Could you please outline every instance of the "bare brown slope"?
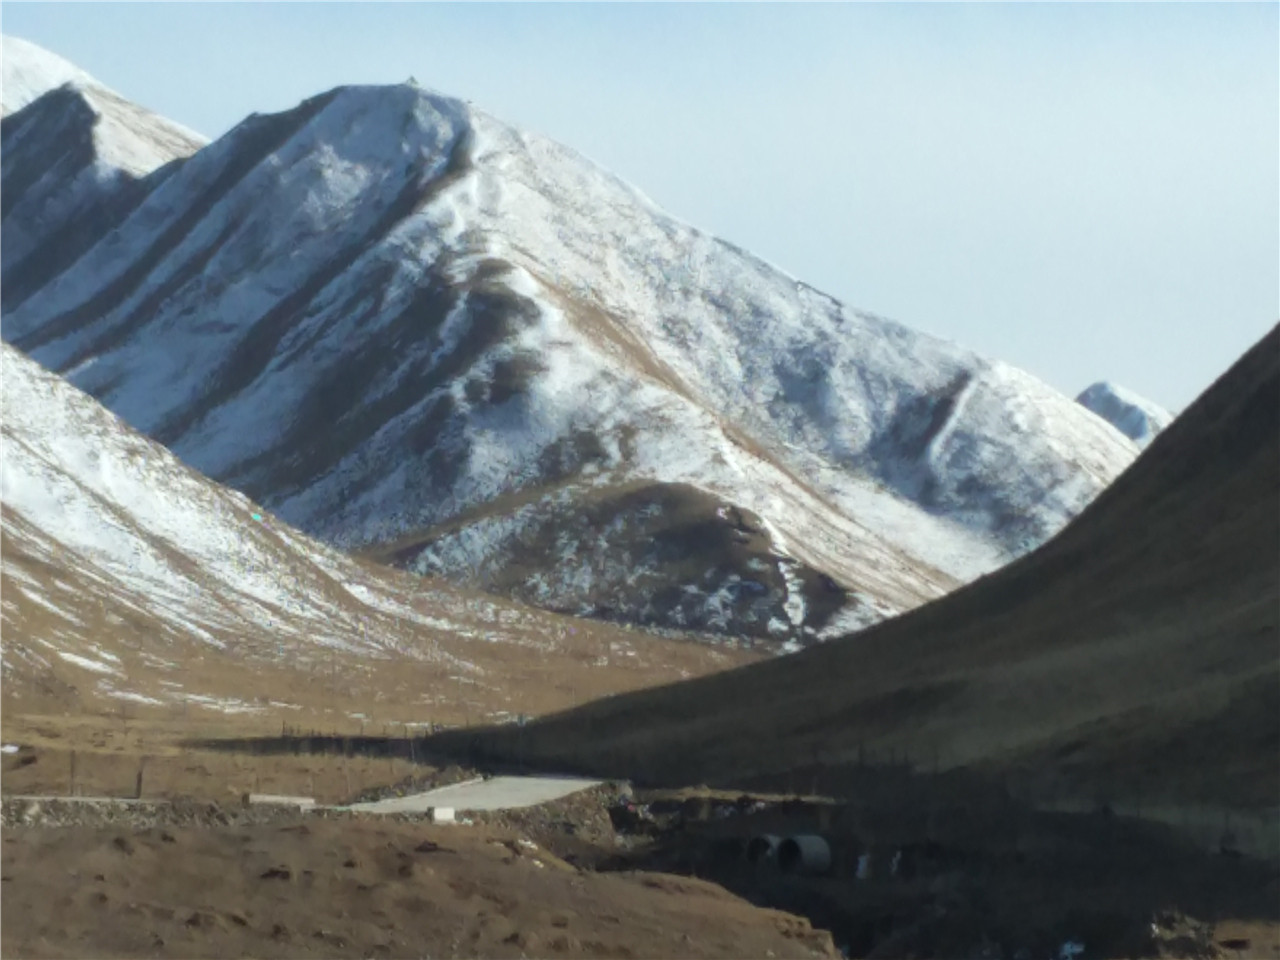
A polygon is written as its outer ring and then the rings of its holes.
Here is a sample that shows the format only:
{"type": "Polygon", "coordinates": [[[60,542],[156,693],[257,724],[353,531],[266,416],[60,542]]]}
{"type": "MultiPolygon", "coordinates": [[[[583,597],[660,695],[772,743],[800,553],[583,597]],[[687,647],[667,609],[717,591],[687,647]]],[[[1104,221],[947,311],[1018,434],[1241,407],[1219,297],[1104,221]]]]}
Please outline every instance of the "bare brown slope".
{"type": "Polygon", "coordinates": [[[837,957],[829,936],[799,917],[757,908],[709,882],[659,874],[581,872],[514,832],[500,829],[432,827],[414,823],[316,819],[208,830],[197,827],[6,829],[5,846],[4,955],[19,957],[403,957],[837,957]]]}
{"type": "MultiPolygon", "coordinates": [[[[660,780],[743,781],[819,762],[830,768],[854,764],[860,749],[892,750],[919,763],[1029,770],[1066,791],[1132,791],[1179,800],[1268,807],[1280,800],[1280,444],[1280,332],[1278,327],[1254,347],[1150,447],[1137,463],[1057,538],[1030,556],[937,602],[849,638],[781,660],[593,704],[526,729],[522,750],[547,762],[599,769],[622,768],[660,780]]],[[[480,747],[497,751],[511,749],[510,732],[496,731],[480,747]]]]}
{"type": "MultiPolygon", "coordinates": [[[[147,597],[134,593],[92,564],[49,545],[18,518],[6,515],[0,545],[5,560],[0,592],[4,599],[3,636],[6,731],[18,719],[50,714],[96,715],[127,711],[133,717],[182,719],[190,713],[233,725],[246,714],[265,730],[284,722],[327,730],[345,728],[352,721],[454,724],[563,709],[586,699],[740,664],[754,654],[563,617],[367,564],[352,565],[363,579],[348,581],[405,601],[404,617],[370,618],[369,632],[389,641],[386,649],[363,649],[356,634],[347,649],[300,642],[293,632],[268,622],[225,629],[214,619],[189,627],[155,615],[147,597]],[[86,661],[109,671],[106,675],[84,667],[86,661]],[[426,622],[413,620],[410,611],[426,615],[426,622]]],[[[306,572],[306,558],[280,550],[280,569],[306,572]]],[[[309,600],[351,607],[351,597],[323,596],[313,583],[309,600]]]]}

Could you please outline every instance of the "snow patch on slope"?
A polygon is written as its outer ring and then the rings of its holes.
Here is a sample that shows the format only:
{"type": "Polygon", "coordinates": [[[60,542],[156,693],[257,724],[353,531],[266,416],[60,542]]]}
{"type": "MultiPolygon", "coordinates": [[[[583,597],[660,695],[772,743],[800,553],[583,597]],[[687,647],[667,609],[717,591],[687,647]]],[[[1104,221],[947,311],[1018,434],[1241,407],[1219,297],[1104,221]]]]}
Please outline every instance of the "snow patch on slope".
{"type": "MultiPolygon", "coordinates": [[[[292,704],[260,697],[254,702],[225,687],[228,666],[233,686],[257,666],[293,671],[294,682],[313,683],[319,670],[328,678],[338,661],[358,679],[375,660],[428,665],[433,702],[447,703],[483,676],[493,690],[521,675],[520,657],[579,656],[583,647],[565,619],[360,563],[290,529],[244,497],[202,478],[161,446],[138,435],[100,405],[5,344],[0,349],[0,445],[0,525],[4,539],[2,605],[4,642],[0,657],[6,685],[34,678],[37,691],[85,686],[76,670],[99,676],[92,689],[102,696],[151,706],[194,705],[221,712],[259,711],[292,704]],[[504,646],[485,667],[473,662],[478,643],[504,646]],[[138,689],[138,677],[167,674],[148,689],[138,689]],[[221,691],[207,687],[215,672],[224,671],[221,691]]],[[[660,671],[660,650],[646,648],[636,662],[660,671]]]]}
{"type": "MultiPolygon", "coordinates": [[[[110,581],[143,612],[170,624],[177,631],[222,646],[228,633],[267,626],[283,639],[305,639],[308,645],[385,655],[388,650],[431,657],[431,650],[409,651],[398,643],[387,619],[461,630],[458,601],[449,599],[431,615],[380,585],[344,556],[275,525],[269,515],[255,521],[253,505],[242,495],[222,490],[177,462],[168,451],[136,435],[98,405],[5,345],[2,352],[4,457],[0,480],[6,536],[27,550],[75,557],[79,573],[110,581]]],[[[40,589],[31,573],[6,555],[4,574],[51,612],[62,609],[46,589],[40,589]]],[[[466,619],[487,619],[484,609],[466,610],[466,619]]],[[[505,641],[516,640],[509,631],[499,631],[505,641]]]]}

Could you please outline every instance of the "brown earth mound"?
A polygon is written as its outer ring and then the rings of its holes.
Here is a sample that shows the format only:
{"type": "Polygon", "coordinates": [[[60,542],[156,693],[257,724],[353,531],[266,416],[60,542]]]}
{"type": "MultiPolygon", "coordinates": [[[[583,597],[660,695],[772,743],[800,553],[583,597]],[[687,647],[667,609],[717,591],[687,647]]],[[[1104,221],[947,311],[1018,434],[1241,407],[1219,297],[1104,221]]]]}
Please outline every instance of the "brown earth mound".
{"type": "Polygon", "coordinates": [[[500,829],[436,827],[419,823],[299,818],[295,822],[130,829],[21,827],[4,831],[4,955],[27,957],[336,957],[478,956],[491,957],[835,957],[831,939],[801,918],[755,907],[715,885],[695,879],[644,873],[604,874],[580,872],[548,852],[500,829]]]}

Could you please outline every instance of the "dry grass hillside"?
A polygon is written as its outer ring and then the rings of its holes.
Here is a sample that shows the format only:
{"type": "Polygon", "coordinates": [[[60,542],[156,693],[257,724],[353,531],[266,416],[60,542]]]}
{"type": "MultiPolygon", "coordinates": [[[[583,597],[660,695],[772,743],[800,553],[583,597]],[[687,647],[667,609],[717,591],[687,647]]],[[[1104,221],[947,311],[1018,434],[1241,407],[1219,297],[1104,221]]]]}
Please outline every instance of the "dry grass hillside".
{"type": "MultiPolygon", "coordinates": [[[[1254,347],[1148,448],[1141,459],[1060,535],[1031,555],[937,602],[858,634],[788,658],[596,703],[526,728],[518,748],[548,764],[599,770],[625,769],[657,781],[735,783],[802,770],[848,770],[865,758],[904,757],[917,766],[987,768],[1061,798],[1110,796],[1259,809],[1280,803],[1280,499],[1280,334],[1278,327],[1254,347]]],[[[517,744],[513,731],[494,731],[464,742],[472,751],[506,753],[517,744]]]]}
{"type": "Polygon", "coordinates": [[[806,958],[838,956],[828,935],[796,916],[761,909],[706,881],[641,872],[603,874],[579,870],[510,829],[434,827],[417,821],[295,819],[211,829],[185,825],[6,829],[3,955],[27,957],[469,957],[750,957],[806,958]]]}

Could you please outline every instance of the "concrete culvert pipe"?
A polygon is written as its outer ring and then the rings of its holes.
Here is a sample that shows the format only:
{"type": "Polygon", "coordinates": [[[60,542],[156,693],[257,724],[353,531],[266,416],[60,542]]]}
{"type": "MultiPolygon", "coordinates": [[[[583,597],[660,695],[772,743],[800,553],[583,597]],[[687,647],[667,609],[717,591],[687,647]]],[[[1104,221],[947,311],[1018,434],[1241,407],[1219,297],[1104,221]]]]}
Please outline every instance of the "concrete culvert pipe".
{"type": "Polygon", "coordinates": [[[776,852],[780,842],[780,837],[773,835],[760,835],[751,839],[746,848],[746,860],[751,863],[758,863],[773,856],[776,852]]]}
{"type": "Polygon", "coordinates": [[[831,867],[831,853],[829,845],[823,837],[815,835],[797,835],[786,839],[777,847],[777,855],[780,869],[785,873],[808,875],[816,875],[825,874],[831,867]]]}

